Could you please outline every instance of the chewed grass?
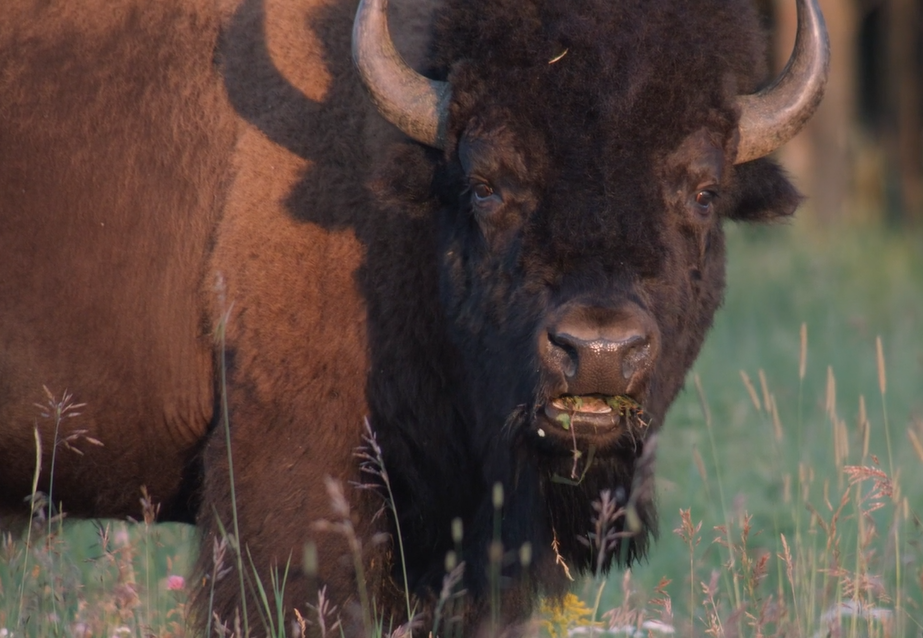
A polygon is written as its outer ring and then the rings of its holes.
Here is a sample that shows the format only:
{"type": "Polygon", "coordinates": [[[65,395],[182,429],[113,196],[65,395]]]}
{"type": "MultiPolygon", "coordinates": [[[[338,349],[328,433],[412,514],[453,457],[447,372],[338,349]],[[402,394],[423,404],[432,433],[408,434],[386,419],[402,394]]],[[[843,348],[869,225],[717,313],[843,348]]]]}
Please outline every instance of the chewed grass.
{"type": "MultiPolygon", "coordinates": [[[[898,236],[869,228],[824,234],[800,225],[756,231],[736,229],[729,233],[728,297],[714,328],[658,440],[657,482],[661,534],[648,559],[627,570],[576,582],[564,600],[542,602],[532,636],[586,636],[844,637],[857,638],[916,636],[923,630],[923,273],[923,241],[909,233],[898,236]]],[[[190,527],[150,525],[139,505],[139,523],[61,524],[38,499],[36,524],[28,541],[4,535],[0,555],[0,638],[35,636],[186,636],[185,611],[194,532],[190,527]]],[[[562,413],[615,411],[644,421],[643,409],[626,397],[560,397],[562,413]]],[[[611,500],[601,494],[593,521],[587,521],[588,543],[604,537],[614,513],[611,500]]],[[[447,606],[436,636],[453,636],[447,606]]],[[[317,629],[329,614],[301,609],[317,629]]],[[[561,480],[579,481],[584,465],[593,463],[590,449],[572,476],[561,480]]],[[[322,633],[338,637],[333,611],[322,633]]],[[[387,635],[385,622],[369,627],[369,636],[387,635]]],[[[320,601],[315,607],[334,611],[342,601],[320,601]]],[[[241,635],[222,624],[223,635],[241,635]]]]}
{"type": "Polygon", "coordinates": [[[640,412],[640,404],[632,398],[626,396],[580,395],[563,395],[554,399],[552,403],[556,408],[570,412],[580,412],[598,414],[602,414],[615,412],[624,415],[630,412],[640,412]]]}
{"type": "Polygon", "coordinates": [[[573,416],[578,413],[587,414],[609,414],[614,413],[624,417],[634,418],[645,427],[646,425],[639,417],[643,412],[639,403],[630,397],[624,396],[582,395],[563,395],[552,400],[552,406],[563,412],[554,418],[564,430],[571,430],[573,416]]]}

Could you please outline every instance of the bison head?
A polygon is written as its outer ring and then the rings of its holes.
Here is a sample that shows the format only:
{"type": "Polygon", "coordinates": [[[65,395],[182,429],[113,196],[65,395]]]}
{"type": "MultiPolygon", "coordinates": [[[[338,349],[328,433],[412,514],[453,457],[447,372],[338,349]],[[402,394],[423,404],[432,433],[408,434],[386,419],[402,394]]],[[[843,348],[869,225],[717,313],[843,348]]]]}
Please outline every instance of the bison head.
{"type": "MultiPolygon", "coordinates": [[[[741,2],[573,2],[451,2],[436,22],[429,61],[432,80],[414,73],[400,60],[387,35],[384,0],[367,0],[360,8],[354,28],[354,57],[375,104],[407,135],[440,152],[422,152],[437,233],[441,307],[451,339],[463,359],[470,441],[483,461],[483,484],[501,481],[511,493],[504,511],[504,542],[509,546],[528,539],[541,554],[556,536],[563,557],[581,568],[639,554],[654,520],[646,447],[678,392],[720,304],[724,285],[724,219],[761,220],[792,214],[800,197],[775,164],[763,157],[795,134],[818,104],[826,77],[827,41],[816,1],[799,0],[799,39],[788,68],[776,82],[758,93],[765,59],[754,9],[741,2]],[[628,512],[615,525],[636,521],[633,539],[598,563],[588,536],[594,501],[604,489],[628,512]]],[[[488,515],[472,513],[475,526],[488,515]]]]}

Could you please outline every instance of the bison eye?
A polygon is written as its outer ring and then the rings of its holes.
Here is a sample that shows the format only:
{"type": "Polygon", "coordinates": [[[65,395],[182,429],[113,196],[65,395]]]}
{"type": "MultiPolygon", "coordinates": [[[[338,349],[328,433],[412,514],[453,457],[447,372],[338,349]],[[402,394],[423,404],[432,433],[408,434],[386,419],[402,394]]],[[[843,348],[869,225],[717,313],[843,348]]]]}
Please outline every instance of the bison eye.
{"type": "Polygon", "coordinates": [[[695,207],[699,213],[704,215],[709,213],[718,195],[715,191],[706,189],[696,192],[694,199],[695,207]]]}
{"type": "Polygon", "coordinates": [[[489,184],[482,182],[474,183],[471,188],[474,194],[475,199],[479,202],[483,202],[494,196],[494,190],[489,184]]]}

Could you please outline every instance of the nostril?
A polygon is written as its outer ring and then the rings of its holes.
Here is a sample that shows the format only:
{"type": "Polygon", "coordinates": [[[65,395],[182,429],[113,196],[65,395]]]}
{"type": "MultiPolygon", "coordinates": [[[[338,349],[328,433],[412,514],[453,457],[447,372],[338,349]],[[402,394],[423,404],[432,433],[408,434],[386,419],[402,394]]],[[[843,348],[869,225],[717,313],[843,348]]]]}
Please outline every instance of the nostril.
{"type": "Polygon", "coordinates": [[[630,381],[633,377],[635,373],[636,367],[631,357],[626,357],[622,363],[621,369],[622,375],[626,381],[630,381]]]}
{"type": "Polygon", "coordinates": [[[650,359],[651,345],[646,339],[639,339],[638,344],[628,350],[625,354],[622,360],[621,371],[624,378],[629,381],[635,376],[638,371],[646,366],[650,359]]]}
{"type": "Polygon", "coordinates": [[[578,352],[577,348],[573,342],[573,338],[565,334],[555,334],[548,332],[548,339],[552,347],[552,350],[557,352],[558,364],[562,373],[568,378],[573,378],[577,372],[578,352]]]}

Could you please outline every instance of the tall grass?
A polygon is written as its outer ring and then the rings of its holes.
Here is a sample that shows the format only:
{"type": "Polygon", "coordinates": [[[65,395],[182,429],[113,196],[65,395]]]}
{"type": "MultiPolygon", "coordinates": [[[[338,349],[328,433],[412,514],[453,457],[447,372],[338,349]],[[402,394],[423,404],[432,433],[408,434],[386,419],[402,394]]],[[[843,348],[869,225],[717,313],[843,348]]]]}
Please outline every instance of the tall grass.
{"type": "Polygon", "coordinates": [[[4,636],[33,637],[147,636],[176,637],[185,635],[185,605],[188,586],[184,577],[191,567],[192,529],[186,526],[172,525],[149,526],[142,522],[72,522],[65,525],[59,518],[49,533],[44,526],[32,535],[30,544],[5,534],[0,549],[0,631],[6,630],[4,636]]]}
{"type": "MultiPolygon", "coordinates": [[[[761,230],[739,229],[730,233],[729,288],[725,306],[692,374],[690,387],[673,408],[659,442],[658,491],[663,533],[648,562],[635,567],[630,576],[633,601],[650,618],[662,618],[664,596],[672,601],[668,622],[680,635],[827,636],[916,635],[923,621],[919,513],[923,512],[923,287],[923,238],[893,235],[876,229],[839,229],[836,236],[798,226],[761,230]]],[[[624,586],[611,582],[603,603],[615,608],[625,598],[624,586]]]]}
{"type": "MultiPolygon", "coordinates": [[[[657,477],[662,533],[648,560],[628,571],[575,584],[574,595],[542,609],[541,635],[734,636],[910,636],[923,628],[923,565],[919,516],[923,503],[923,239],[872,229],[841,229],[832,234],[801,226],[730,230],[729,287],[724,309],[659,439],[657,477]]],[[[5,535],[0,546],[0,636],[184,636],[187,584],[181,579],[191,564],[193,530],[189,527],[152,525],[154,503],[139,512],[139,522],[64,523],[51,506],[53,494],[33,497],[33,527],[21,539],[5,535]]],[[[463,566],[454,553],[446,558],[447,578],[437,615],[437,636],[460,635],[450,621],[463,566]]],[[[313,609],[300,611],[326,635],[338,636],[336,603],[322,596],[313,609]]],[[[64,419],[63,402],[51,396],[35,417],[64,419]]],[[[371,633],[388,633],[388,623],[368,607],[364,612],[371,633]]],[[[286,576],[281,570],[276,584],[262,583],[267,608],[272,607],[286,576]]],[[[595,523],[604,527],[606,503],[601,497],[595,523]]],[[[217,633],[242,635],[246,630],[220,625],[217,633]]],[[[372,449],[365,461],[374,472],[381,472],[372,449]]],[[[215,552],[243,556],[225,542],[215,552]]],[[[282,617],[273,618],[277,633],[284,631],[282,617]]],[[[463,529],[453,531],[459,546],[463,529]]]]}

